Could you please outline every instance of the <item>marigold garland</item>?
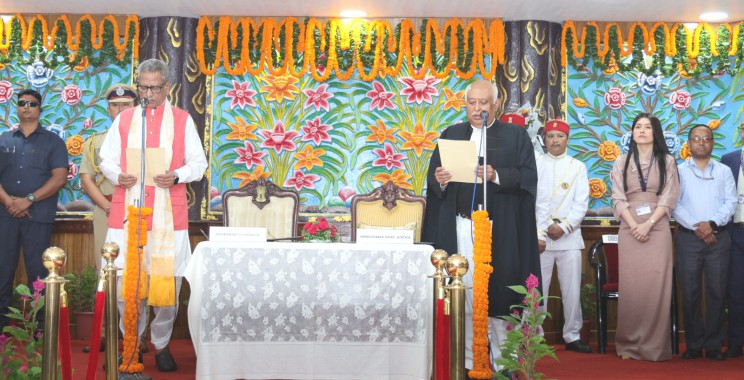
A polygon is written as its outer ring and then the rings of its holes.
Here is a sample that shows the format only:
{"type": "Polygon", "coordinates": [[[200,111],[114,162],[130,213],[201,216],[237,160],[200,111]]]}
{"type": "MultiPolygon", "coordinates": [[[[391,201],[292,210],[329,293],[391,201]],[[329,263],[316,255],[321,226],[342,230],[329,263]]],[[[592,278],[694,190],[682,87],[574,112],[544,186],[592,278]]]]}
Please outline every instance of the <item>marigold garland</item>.
{"type": "MultiPolygon", "coordinates": [[[[115,17],[111,15],[105,16],[96,27],[95,21],[90,14],[83,15],[77,22],[74,34],[68,17],[64,14],[56,19],[50,32],[46,18],[42,15],[33,16],[27,26],[23,16],[19,14],[11,17],[6,27],[5,22],[0,22],[0,54],[7,55],[9,51],[13,49],[14,35],[18,35],[20,46],[25,52],[33,48],[34,41],[38,41],[39,45],[49,51],[59,48],[58,43],[64,43],[71,54],[68,64],[72,64],[75,60],[74,58],[82,47],[89,45],[95,50],[106,50],[104,34],[107,32],[106,23],[112,24],[113,45],[118,54],[130,51],[134,59],[138,59],[139,23],[139,17],[135,15],[129,15],[121,26],[123,30],[123,34],[120,30],[120,26],[115,17]],[[58,35],[65,38],[58,41],[58,35]],[[89,29],[90,33],[83,36],[89,29]],[[41,27],[36,27],[37,22],[41,27]]],[[[18,57],[12,56],[5,59],[12,59],[18,57]]]]}
{"type": "Polygon", "coordinates": [[[119,367],[120,372],[137,373],[144,371],[144,365],[138,362],[140,347],[137,324],[141,302],[146,296],[147,275],[144,269],[143,248],[147,243],[147,217],[152,215],[152,209],[147,207],[139,208],[132,206],[127,206],[127,250],[123,280],[122,296],[125,300],[125,310],[123,318],[124,329],[122,363],[119,367]],[[129,358],[133,358],[130,364],[129,358]]]}
{"type": "Polygon", "coordinates": [[[333,72],[339,80],[349,79],[355,72],[366,82],[388,75],[398,75],[404,67],[417,79],[429,74],[442,78],[454,74],[463,79],[470,79],[478,72],[487,79],[493,78],[498,65],[505,61],[505,32],[502,20],[496,20],[487,25],[479,18],[465,24],[458,18],[448,20],[442,28],[433,20],[425,20],[419,30],[415,28],[413,21],[406,19],[395,27],[385,20],[353,20],[350,24],[336,18],[323,22],[311,17],[302,23],[292,16],[278,21],[266,18],[258,22],[246,17],[235,21],[230,17],[221,17],[213,24],[207,16],[200,18],[197,28],[196,56],[203,74],[214,75],[221,64],[230,75],[252,74],[256,75],[266,69],[270,74],[301,76],[308,72],[318,82],[326,81],[333,72]]]}
{"type": "Polygon", "coordinates": [[[477,211],[472,214],[474,226],[474,254],[473,259],[474,263],[473,282],[473,368],[469,373],[469,378],[482,379],[491,379],[492,375],[488,350],[488,311],[489,307],[488,290],[489,278],[494,269],[490,264],[492,260],[492,230],[487,211],[477,211]]]}
{"type": "MultiPolygon", "coordinates": [[[[744,34],[744,21],[734,24],[720,24],[715,28],[707,23],[700,23],[693,31],[689,31],[680,23],[671,23],[657,22],[649,30],[640,22],[632,23],[627,34],[627,40],[623,39],[622,32],[617,23],[608,23],[601,31],[596,22],[589,22],[582,28],[580,37],[577,36],[577,28],[573,21],[569,21],[564,24],[562,33],[561,64],[565,66],[570,63],[575,67],[579,66],[578,59],[583,59],[582,65],[586,64],[589,58],[603,70],[609,61],[605,58],[609,52],[619,53],[620,57],[627,57],[637,52],[642,52],[650,56],[655,55],[661,46],[656,46],[663,41],[664,47],[661,58],[655,59],[650,68],[645,66],[642,71],[662,70],[666,75],[676,70],[690,76],[696,76],[704,72],[715,74],[725,71],[732,73],[744,65],[744,53],[742,49],[744,34]],[[665,66],[663,55],[672,58],[675,63],[665,66]],[[730,65],[727,57],[735,57],[735,63],[730,65]],[[639,37],[643,38],[640,44],[634,39],[639,37]],[[717,64],[713,64],[713,58],[718,58],[717,64]],[[635,36],[638,29],[640,36],[635,36]]],[[[640,64],[624,65],[629,69],[638,69],[640,64]]]]}

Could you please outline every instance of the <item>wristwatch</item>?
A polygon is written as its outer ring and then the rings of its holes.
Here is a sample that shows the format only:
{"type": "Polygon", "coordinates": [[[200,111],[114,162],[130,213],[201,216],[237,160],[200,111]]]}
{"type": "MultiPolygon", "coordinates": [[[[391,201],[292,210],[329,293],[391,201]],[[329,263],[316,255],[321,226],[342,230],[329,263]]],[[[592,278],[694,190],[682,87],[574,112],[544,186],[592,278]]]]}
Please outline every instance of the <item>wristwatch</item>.
{"type": "Polygon", "coordinates": [[[31,193],[27,195],[26,198],[29,202],[34,203],[36,200],[35,194],[31,193]]]}
{"type": "Polygon", "coordinates": [[[718,226],[714,221],[710,220],[708,222],[710,226],[714,232],[718,232],[718,226]]]}
{"type": "Polygon", "coordinates": [[[173,183],[174,185],[179,183],[179,177],[176,171],[173,172],[174,176],[174,183],[173,183]]]}

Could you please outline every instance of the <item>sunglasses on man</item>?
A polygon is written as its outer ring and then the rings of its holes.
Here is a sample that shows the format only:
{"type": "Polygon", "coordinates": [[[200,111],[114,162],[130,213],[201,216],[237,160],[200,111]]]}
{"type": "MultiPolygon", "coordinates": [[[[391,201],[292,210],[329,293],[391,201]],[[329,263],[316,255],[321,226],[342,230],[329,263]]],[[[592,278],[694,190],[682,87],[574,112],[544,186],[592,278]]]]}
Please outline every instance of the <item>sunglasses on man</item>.
{"type": "Polygon", "coordinates": [[[37,107],[41,104],[37,101],[31,101],[23,100],[19,100],[18,103],[18,107],[25,107],[27,106],[33,108],[37,107]]]}

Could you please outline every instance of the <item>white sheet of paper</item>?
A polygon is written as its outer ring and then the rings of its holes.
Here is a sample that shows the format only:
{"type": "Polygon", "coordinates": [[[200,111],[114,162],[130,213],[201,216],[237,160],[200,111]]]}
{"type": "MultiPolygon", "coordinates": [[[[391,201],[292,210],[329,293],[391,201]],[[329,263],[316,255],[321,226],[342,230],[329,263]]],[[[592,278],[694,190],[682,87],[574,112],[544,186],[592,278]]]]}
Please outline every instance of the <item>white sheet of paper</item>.
{"type": "Polygon", "coordinates": [[[357,228],[356,243],[359,244],[414,244],[413,231],[409,229],[386,229],[364,228],[357,228]]]}
{"type": "MultiPolygon", "coordinates": [[[[454,140],[440,139],[438,142],[440,156],[442,165],[452,176],[451,181],[456,182],[469,183],[473,183],[475,178],[475,171],[478,161],[475,144],[471,141],[467,140],[454,140]]],[[[478,177],[478,183],[482,183],[482,179],[478,177]]]]}
{"type": "MultiPolygon", "coordinates": [[[[145,167],[145,186],[156,186],[153,179],[154,175],[164,174],[167,169],[165,166],[165,148],[146,148],[145,167]]],[[[137,178],[137,183],[140,183],[140,179],[141,171],[140,167],[141,159],[141,149],[137,148],[127,148],[126,152],[127,162],[127,173],[133,175],[137,178]]]]}
{"type": "Polygon", "coordinates": [[[260,227],[232,227],[210,226],[209,235],[209,241],[216,242],[250,242],[265,243],[267,240],[267,229],[260,227]]]}

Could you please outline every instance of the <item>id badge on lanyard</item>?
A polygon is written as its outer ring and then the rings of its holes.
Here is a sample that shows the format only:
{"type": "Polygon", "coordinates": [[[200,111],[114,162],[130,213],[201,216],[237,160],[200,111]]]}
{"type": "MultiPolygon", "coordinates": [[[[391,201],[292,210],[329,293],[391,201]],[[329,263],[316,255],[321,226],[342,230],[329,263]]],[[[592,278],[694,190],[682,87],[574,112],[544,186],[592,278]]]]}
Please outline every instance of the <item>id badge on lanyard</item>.
{"type": "Polygon", "coordinates": [[[652,213],[651,212],[651,208],[648,204],[644,203],[636,207],[636,213],[639,217],[640,216],[652,213]]]}

